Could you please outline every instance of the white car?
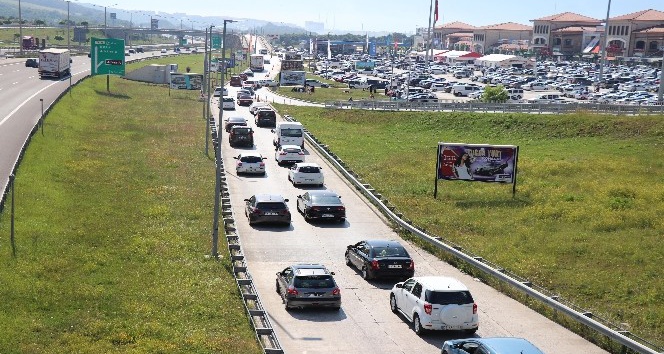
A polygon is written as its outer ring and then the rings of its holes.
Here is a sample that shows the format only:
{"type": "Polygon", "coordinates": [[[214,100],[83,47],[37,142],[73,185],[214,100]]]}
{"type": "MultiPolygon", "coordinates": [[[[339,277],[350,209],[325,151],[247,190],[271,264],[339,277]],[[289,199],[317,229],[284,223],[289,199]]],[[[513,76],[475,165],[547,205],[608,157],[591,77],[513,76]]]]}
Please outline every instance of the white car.
{"type": "Polygon", "coordinates": [[[161,52],[163,54],[167,53],[167,50],[165,49],[161,49],[160,53],[161,52]]]}
{"type": "Polygon", "coordinates": [[[228,89],[224,87],[224,88],[223,88],[220,86],[219,86],[215,88],[213,93],[213,97],[228,96],[228,89]]]}
{"type": "Polygon", "coordinates": [[[288,178],[290,182],[294,185],[316,185],[322,187],[324,183],[324,179],[322,169],[318,164],[314,163],[297,163],[293,166],[292,166],[288,173],[288,178]]]}
{"type": "Polygon", "coordinates": [[[300,146],[294,145],[280,145],[276,150],[275,155],[275,159],[279,165],[290,163],[304,162],[305,158],[304,151],[300,146]]]}
{"type": "Polygon", "coordinates": [[[271,109],[271,108],[268,102],[255,102],[250,105],[249,110],[252,115],[255,115],[257,111],[261,108],[264,108],[271,109]]]}
{"type": "Polygon", "coordinates": [[[432,92],[443,91],[444,91],[445,87],[447,87],[447,84],[440,82],[435,82],[431,84],[430,89],[432,92]]]}
{"type": "Polygon", "coordinates": [[[390,293],[390,307],[393,313],[402,313],[406,319],[413,323],[413,329],[418,335],[422,335],[428,330],[463,330],[470,334],[474,334],[477,330],[479,324],[477,306],[470,292],[466,286],[454,278],[439,276],[412,277],[406,281],[395,284],[390,293]]]}
{"type": "Polygon", "coordinates": [[[265,164],[263,160],[267,159],[259,154],[252,152],[248,152],[246,153],[242,153],[236,157],[233,158],[237,160],[236,165],[236,174],[246,173],[257,174],[265,175],[265,164]]]}
{"type": "Polygon", "coordinates": [[[227,96],[222,98],[222,109],[225,110],[235,110],[235,100],[231,97],[227,97],[227,96]]]}

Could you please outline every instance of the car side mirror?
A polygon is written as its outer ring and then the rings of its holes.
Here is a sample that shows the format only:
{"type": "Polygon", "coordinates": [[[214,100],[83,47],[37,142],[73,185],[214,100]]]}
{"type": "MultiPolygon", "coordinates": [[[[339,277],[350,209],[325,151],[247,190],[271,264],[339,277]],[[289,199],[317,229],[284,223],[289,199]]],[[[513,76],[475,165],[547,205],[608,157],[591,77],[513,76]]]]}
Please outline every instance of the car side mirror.
{"type": "Polygon", "coordinates": [[[245,202],[249,202],[249,199],[244,199],[245,202]]]}
{"type": "Polygon", "coordinates": [[[268,159],[266,157],[262,157],[263,160],[268,159]]]}
{"type": "Polygon", "coordinates": [[[269,130],[273,133],[275,132],[274,129],[269,130]]]}
{"type": "Polygon", "coordinates": [[[233,157],[233,159],[239,159],[239,155],[238,157],[233,157]]]}
{"type": "Polygon", "coordinates": [[[396,283],[395,286],[397,288],[403,288],[403,284],[401,281],[400,283],[396,283]]]}
{"type": "Polygon", "coordinates": [[[331,275],[335,275],[335,272],[330,272],[331,275]]]}

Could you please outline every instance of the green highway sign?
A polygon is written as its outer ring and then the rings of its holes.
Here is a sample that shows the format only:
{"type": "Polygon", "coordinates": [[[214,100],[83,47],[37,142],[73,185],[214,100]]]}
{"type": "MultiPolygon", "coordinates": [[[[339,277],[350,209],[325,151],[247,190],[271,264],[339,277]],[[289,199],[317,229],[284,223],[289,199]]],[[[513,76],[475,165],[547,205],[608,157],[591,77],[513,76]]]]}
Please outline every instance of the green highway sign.
{"type": "Polygon", "coordinates": [[[186,45],[187,43],[187,39],[185,38],[180,38],[179,44],[182,46],[186,45]]]}
{"type": "Polygon", "coordinates": [[[211,38],[211,43],[212,49],[221,49],[221,36],[215,35],[214,34],[211,38]]]}
{"type": "Polygon", "coordinates": [[[120,39],[102,38],[91,38],[91,50],[90,54],[91,58],[91,67],[92,75],[106,75],[110,74],[125,76],[125,49],[124,40],[120,39]]]}

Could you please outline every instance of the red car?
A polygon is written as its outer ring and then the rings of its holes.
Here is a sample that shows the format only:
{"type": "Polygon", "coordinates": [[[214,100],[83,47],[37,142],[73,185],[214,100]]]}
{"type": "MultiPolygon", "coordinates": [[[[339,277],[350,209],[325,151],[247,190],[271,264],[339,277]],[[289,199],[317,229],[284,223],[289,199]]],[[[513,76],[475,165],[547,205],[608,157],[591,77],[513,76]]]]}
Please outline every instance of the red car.
{"type": "Polygon", "coordinates": [[[250,106],[253,102],[253,98],[250,96],[245,94],[241,94],[238,98],[237,101],[238,105],[243,106],[250,106]]]}

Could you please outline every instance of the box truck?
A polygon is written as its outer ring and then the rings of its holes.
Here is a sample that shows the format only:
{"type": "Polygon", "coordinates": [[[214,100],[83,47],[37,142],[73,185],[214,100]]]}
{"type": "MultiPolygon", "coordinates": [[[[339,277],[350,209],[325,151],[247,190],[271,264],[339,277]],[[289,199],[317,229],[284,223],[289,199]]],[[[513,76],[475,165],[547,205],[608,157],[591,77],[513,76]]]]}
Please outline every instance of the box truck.
{"type": "Polygon", "coordinates": [[[45,78],[49,77],[60,78],[70,75],[70,66],[71,62],[69,49],[44,49],[39,52],[39,67],[38,69],[40,78],[45,78]]]}

